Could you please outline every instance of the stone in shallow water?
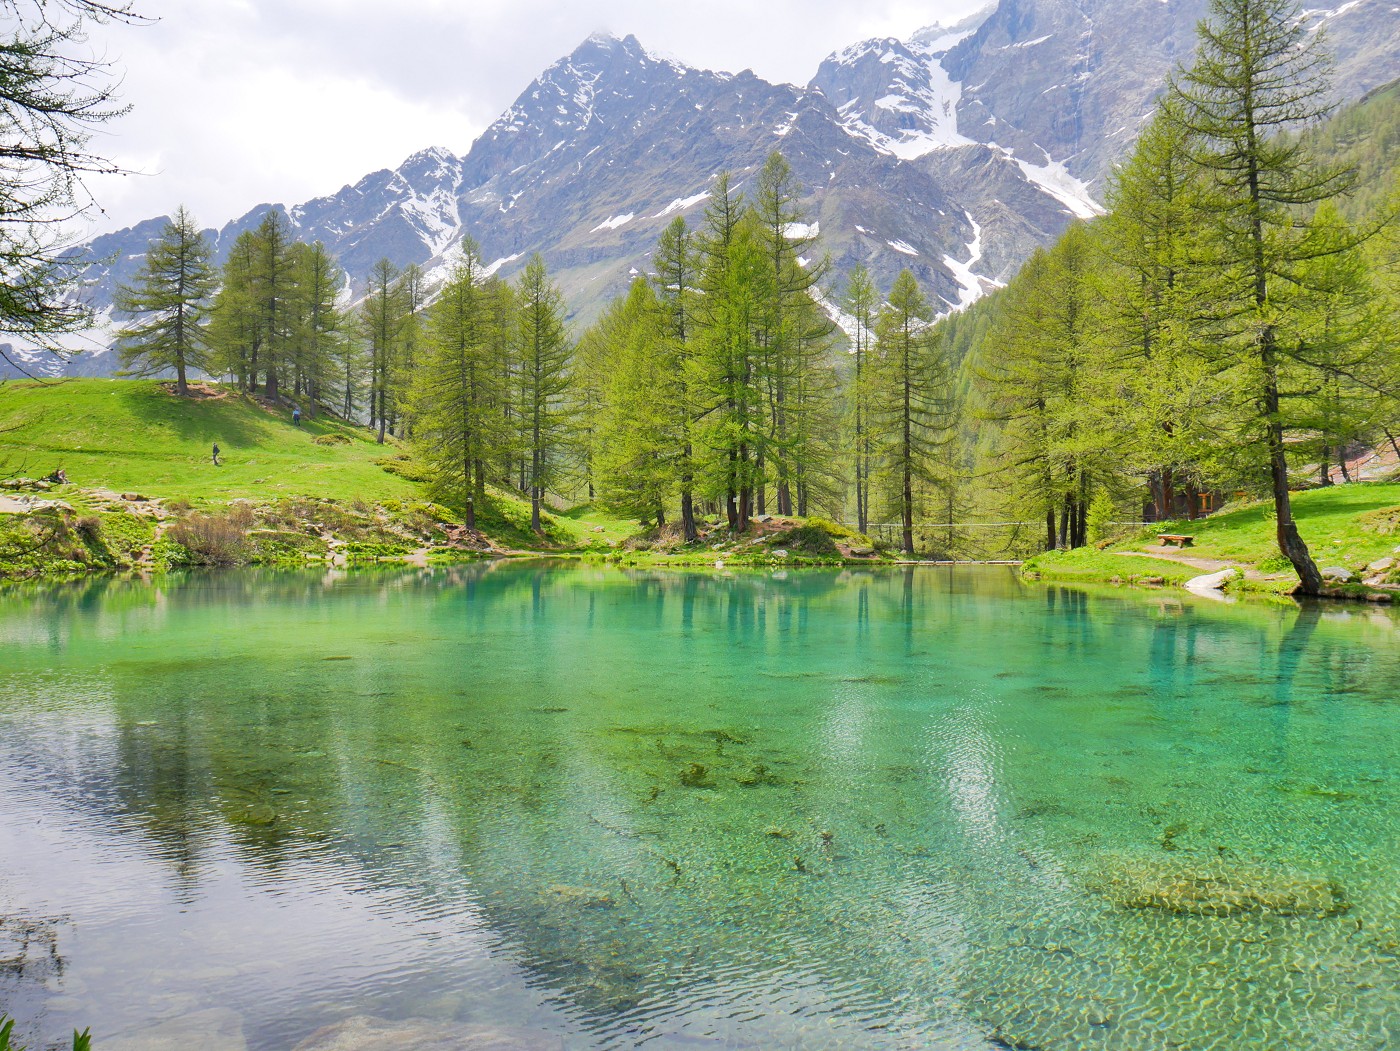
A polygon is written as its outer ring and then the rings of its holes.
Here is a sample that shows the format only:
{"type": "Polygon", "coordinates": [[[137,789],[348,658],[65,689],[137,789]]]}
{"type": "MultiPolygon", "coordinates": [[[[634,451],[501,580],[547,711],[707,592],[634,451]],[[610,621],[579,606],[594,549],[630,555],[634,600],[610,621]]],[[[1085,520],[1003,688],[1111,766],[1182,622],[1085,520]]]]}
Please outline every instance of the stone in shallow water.
{"type": "Polygon", "coordinates": [[[1178,914],[1205,916],[1226,916],[1244,913],[1325,917],[1348,911],[1350,905],[1338,884],[1324,877],[1272,871],[1260,868],[1207,869],[1140,861],[1120,861],[1103,866],[1102,875],[1090,884],[1116,904],[1127,908],[1156,909],[1178,914]]]}
{"type": "Polygon", "coordinates": [[[612,895],[607,892],[592,887],[561,885],[552,885],[545,892],[546,900],[580,908],[612,908],[616,903],[612,895]]]}
{"type": "Polygon", "coordinates": [[[228,1008],[213,1008],[195,1012],[160,1023],[141,1030],[93,1041],[105,1051],[190,1051],[197,1048],[201,1051],[247,1051],[242,1015],[228,1008]]]}
{"type": "Polygon", "coordinates": [[[394,1021],[366,1016],[356,1016],[342,1022],[322,1028],[297,1045],[292,1051],[563,1051],[562,1037],[542,1031],[512,1027],[445,1024],[422,1019],[394,1021]]]}

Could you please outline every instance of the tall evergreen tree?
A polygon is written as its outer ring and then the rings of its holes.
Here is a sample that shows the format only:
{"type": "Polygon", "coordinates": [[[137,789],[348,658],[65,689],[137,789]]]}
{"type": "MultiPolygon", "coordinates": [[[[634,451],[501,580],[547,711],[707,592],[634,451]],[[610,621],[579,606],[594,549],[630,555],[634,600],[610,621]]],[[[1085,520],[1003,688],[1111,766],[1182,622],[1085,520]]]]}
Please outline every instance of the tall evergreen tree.
{"type": "Polygon", "coordinates": [[[1200,42],[1195,63],[1174,77],[1172,111],[1190,135],[1192,159],[1208,174],[1210,205],[1202,216],[1219,251],[1219,267],[1227,285],[1210,321],[1238,381],[1250,394],[1245,416],[1257,434],[1274,499],[1278,547],[1298,571],[1304,593],[1317,594],[1323,580],[1294,521],[1289,493],[1287,446],[1291,393],[1284,385],[1289,371],[1316,369],[1295,353],[1286,336],[1302,263],[1318,250],[1298,223],[1298,210],[1336,196],[1351,185],[1350,173],[1317,165],[1305,139],[1285,132],[1326,115],[1329,63],[1318,36],[1306,31],[1294,0],[1211,0],[1209,17],[1199,25],[1200,42]]]}
{"type": "Polygon", "coordinates": [[[698,233],[699,273],[696,320],[701,344],[695,368],[699,440],[706,446],[706,490],[724,501],[730,530],[746,530],[755,510],[755,492],[765,482],[759,469],[764,441],[764,399],[754,334],[762,303],[760,289],[766,265],[753,212],[744,213],[743,196],[732,188],[728,173],[721,173],[715,183],[702,230],[698,233]]]}
{"type": "Polygon", "coordinates": [[[531,502],[531,526],[537,533],[542,531],[541,511],[545,493],[558,475],[566,445],[569,421],[564,398],[568,389],[571,350],[565,330],[562,295],[548,277],[542,258],[535,254],[522,272],[516,291],[517,334],[521,397],[520,405],[528,443],[525,457],[526,483],[531,502]]]}
{"type": "Polygon", "coordinates": [[[870,486],[873,446],[871,427],[871,397],[873,386],[870,370],[870,359],[876,314],[879,305],[878,292],[868,270],[861,264],[856,264],[849,277],[842,306],[855,325],[851,335],[852,372],[848,390],[849,410],[852,428],[853,465],[858,529],[863,534],[868,533],[870,512],[870,486]]]}
{"type": "Polygon", "coordinates": [[[414,442],[432,476],[435,492],[447,503],[463,507],[466,527],[475,529],[478,505],[484,500],[486,489],[485,467],[493,447],[503,438],[503,423],[497,411],[504,381],[496,356],[500,329],[502,299],[486,276],[477,245],[469,238],[463,239],[462,258],[427,313],[426,343],[411,385],[415,421],[414,442]]]}
{"type": "Polygon", "coordinates": [[[293,242],[289,222],[281,211],[270,209],[256,229],[252,296],[260,333],[260,357],[265,376],[265,395],[273,401],[280,397],[281,374],[288,368],[291,358],[295,316],[291,306],[295,288],[294,262],[291,250],[293,242]]]}
{"type": "Polygon", "coordinates": [[[366,295],[360,306],[359,319],[360,331],[368,352],[369,392],[369,422],[377,431],[377,441],[383,445],[392,420],[398,395],[398,358],[404,326],[410,312],[399,270],[386,258],[378,261],[371,272],[366,295]]]}
{"type": "Polygon", "coordinates": [[[699,272],[694,238],[683,217],[677,216],[663,232],[653,257],[656,270],[653,280],[661,321],[659,338],[663,341],[665,364],[663,374],[664,396],[672,418],[671,430],[677,444],[676,459],[682,533],[687,544],[699,538],[696,519],[697,463],[696,435],[697,421],[697,388],[701,379],[699,363],[699,336],[696,318],[699,272]]]}
{"type": "Polygon", "coordinates": [[[191,214],[181,205],[172,218],[166,221],[157,240],[152,242],[132,286],[118,287],[115,308],[133,321],[118,332],[117,345],[124,369],[140,376],[175,370],[178,395],[188,395],[187,369],[205,369],[210,365],[204,326],[216,280],[210,246],[191,214]]]}
{"type": "Polygon", "coordinates": [[[874,350],[875,386],[871,400],[873,430],[878,436],[881,465],[894,491],[894,503],[902,519],[902,550],[911,555],[915,552],[914,521],[916,484],[936,484],[934,469],[939,448],[948,440],[951,426],[950,375],[932,333],[933,310],[910,271],[904,270],[897,276],[886,305],[878,313],[874,350]]]}
{"type": "Polygon", "coordinates": [[[238,235],[222,268],[221,285],[214,299],[209,322],[209,337],[214,366],[220,373],[234,375],[240,390],[250,391],[256,386],[260,352],[264,333],[255,293],[256,277],[260,252],[255,231],[247,230],[238,235]]]}
{"type": "Polygon", "coordinates": [[[291,353],[291,365],[295,396],[304,399],[307,418],[313,418],[332,387],[340,381],[338,364],[345,339],[341,330],[343,319],[337,304],[344,281],[344,272],[320,241],[309,245],[298,243],[292,246],[292,278],[291,309],[293,317],[291,353]]]}

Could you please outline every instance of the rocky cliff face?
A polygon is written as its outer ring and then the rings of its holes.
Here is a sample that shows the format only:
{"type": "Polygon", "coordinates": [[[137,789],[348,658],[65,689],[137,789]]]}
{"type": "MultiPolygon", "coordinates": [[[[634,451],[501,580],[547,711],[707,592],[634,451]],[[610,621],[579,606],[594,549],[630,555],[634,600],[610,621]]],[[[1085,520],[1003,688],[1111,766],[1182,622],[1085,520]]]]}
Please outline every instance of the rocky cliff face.
{"type": "MultiPolygon", "coordinates": [[[[1011,275],[1033,249],[1054,239],[1071,220],[1096,214],[1111,165],[1131,146],[1171,68],[1189,56],[1207,0],[1004,0],[958,27],[931,27],[909,38],[862,41],[827,58],[807,86],[769,84],[747,71],[734,75],[695,69],[649,54],[636,39],[595,36],[545,71],[461,157],[444,148],[424,149],[395,170],[375,172],[333,194],[294,206],[261,205],[210,234],[221,258],[239,232],[256,225],[269,206],[285,210],[299,237],[323,241],[347,269],[354,290],[379,258],[423,265],[432,278],[446,275],[466,234],[474,238],[491,264],[507,276],[538,251],[567,295],[576,321],[586,322],[637,273],[644,273],[660,230],[678,213],[697,225],[716,174],[727,169],[744,190],[772,150],[782,150],[806,190],[805,207],[837,276],[862,261],[886,287],[901,267],[911,268],[946,311],[966,304],[1011,275]]],[[[1400,9],[1389,0],[1354,0],[1307,13],[1311,29],[1326,32],[1338,58],[1337,95],[1350,99],[1400,74],[1400,9]]],[[[106,319],[116,283],[130,280],[161,220],[151,220],[84,245],[82,294],[106,319]]],[[[83,355],[68,371],[109,372],[113,354],[83,355]]]]}

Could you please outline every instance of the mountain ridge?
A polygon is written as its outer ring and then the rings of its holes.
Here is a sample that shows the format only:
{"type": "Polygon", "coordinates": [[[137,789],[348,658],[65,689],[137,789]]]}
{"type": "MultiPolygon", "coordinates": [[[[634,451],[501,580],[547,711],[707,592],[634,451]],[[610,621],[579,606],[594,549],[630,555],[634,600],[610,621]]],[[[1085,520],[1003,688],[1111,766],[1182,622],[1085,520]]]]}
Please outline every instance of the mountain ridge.
{"type": "MultiPolygon", "coordinates": [[[[774,148],[783,151],[805,191],[803,204],[838,275],[863,262],[883,286],[908,265],[945,311],[960,308],[1010,277],[1032,250],[1053,240],[1071,221],[1096,215],[1110,165],[1129,148],[1167,73],[1193,37],[1207,0],[1002,0],[954,27],[929,26],[905,39],[861,40],[824,58],[807,85],[772,84],[751,73],[701,70],[648,51],[634,36],[592,35],[541,73],[462,155],[436,146],[300,205],[262,204],[210,233],[218,258],[271,207],[285,212],[298,237],[323,240],[349,273],[353,293],[378,258],[421,265],[433,280],[450,271],[464,235],[471,234],[494,269],[508,276],[539,251],[582,324],[642,272],[661,228],[677,213],[696,223],[716,173],[728,169],[742,189],[774,148]]],[[[1399,71],[1400,14],[1382,0],[1359,0],[1311,16],[1349,44],[1337,63],[1344,92],[1399,71]]],[[[131,280],[160,221],[154,218],[82,245],[83,295],[110,325],[112,290],[131,280]]],[[[110,370],[111,354],[98,354],[67,371],[110,370]]]]}

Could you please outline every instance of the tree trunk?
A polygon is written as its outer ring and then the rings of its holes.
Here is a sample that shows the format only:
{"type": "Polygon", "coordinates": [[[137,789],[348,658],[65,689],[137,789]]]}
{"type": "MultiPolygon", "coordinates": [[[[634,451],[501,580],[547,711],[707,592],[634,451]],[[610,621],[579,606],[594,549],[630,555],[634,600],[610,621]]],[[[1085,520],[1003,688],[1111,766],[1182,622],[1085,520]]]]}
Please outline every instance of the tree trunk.
{"type": "Polygon", "coordinates": [[[685,446],[685,460],[686,466],[682,476],[681,497],[681,514],[684,539],[686,543],[693,543],[699,538],[695,515],[693,488],[693,473],[690,466],[693,449],[689,443],[685,446]]]}
{"type": "Polygon", "coordinates": [[[1288,485],[1286,452],[1282,426],[1278,421],[1279,401],[1276,369],[1273,362],[1270,343],[1272,332],[1265,332],[1263,354],[1266,374],[1265,404],[1270,460],[1270,475],[1276,515],[1276,536],[1280,552],[1292,563],[1300,578],[1299,592],[1306,595],[1318,595],[1323,587],[1322,577],[1298,531],[1291,512],[1291,501],[1288,485]]]}
{"type": "Polygon", "coordinates": [[[1056,549],[1056,530],[1055,511],[1053,507],[1048,507],[1046,511],[1046,551],[1052,551],[1056,549]]]}

